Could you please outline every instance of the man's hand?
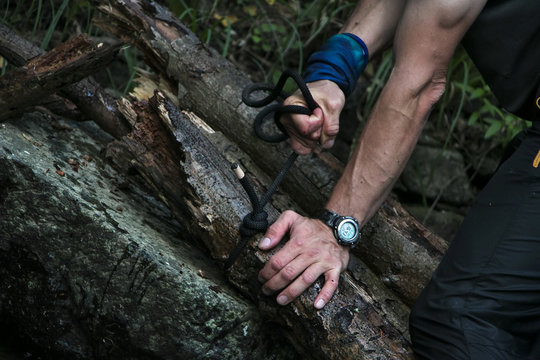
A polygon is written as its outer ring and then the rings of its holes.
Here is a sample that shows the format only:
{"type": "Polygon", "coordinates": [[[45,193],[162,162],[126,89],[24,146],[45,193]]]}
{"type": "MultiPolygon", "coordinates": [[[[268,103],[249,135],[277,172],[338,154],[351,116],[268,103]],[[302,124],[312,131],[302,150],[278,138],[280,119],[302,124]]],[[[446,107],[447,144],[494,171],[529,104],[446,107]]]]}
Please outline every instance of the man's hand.
{"type": "Polygon", "coordinates": [[[315,308],[320,309],[330,300],[337,287],[340,273],[346,269],[349,258],[349,250],[337,243],[331,229],[319,220],[304,217],[288,209],[283,213],[274,224],[269,227],[265,236],[259,244],[260,249],[267,250],[277,245],[285,234],[289,232],[290,238],[280,251],[273,256],[259,273],[259,281],[264,282],[262,290],[267,296],[284,288],[277,296],[277,302],[282,305],[288,304],[302,293],[324,273],[325,283],[319,294],[314,301],[315,308]]]}
{"type": "MultiPolygon", "coordinates": [[[[345,97],[343,92],[334,82],[327,80],[322,80],[309,83],[307,85],[314,99],[319,106],[311,116],[298,114],[285,114],[281,117],[281,121],[290,137],[292,150],[300,154],[305,154],[309,153],[316,147],[318,143],[324,148],[332,148],[335,138],[339,130],[339,115],[345,103],[345,97]]],[[[297,91],[284,101],[284,105],[298,105],[308,107],[300,91],[297,91]]]]}

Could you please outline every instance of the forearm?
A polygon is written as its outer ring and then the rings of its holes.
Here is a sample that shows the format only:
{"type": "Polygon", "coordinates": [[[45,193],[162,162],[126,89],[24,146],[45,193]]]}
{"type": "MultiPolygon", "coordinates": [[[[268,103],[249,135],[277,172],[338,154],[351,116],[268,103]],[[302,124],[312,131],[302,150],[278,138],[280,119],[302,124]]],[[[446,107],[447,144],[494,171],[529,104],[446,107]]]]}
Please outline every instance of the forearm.
{"type": "Polygon", "coordinates": [[[391,190],[412,152],[430,111],[431,106],[421,103],[423,99],[404,96],[399,91],[397,84],[398,80],[390,79],[371,115],[370,119],[363,130],[356,147],[346,167],[329,200],[327,207],[338,213],[355,217],[363,224],[374,214],[391,190]]]}
{"type": "Polygon", "coordinates": [[[373,215],[389,193],[407,162],[433,106],[444,92],[447,66],[459,41],[483,6],[486,1],[482,0],[475,1],[461,0],[450,2],[434,0],[416,0],[408,2],[397,28],[394,40],[395,64],[388,81],[359,140],[355,150],[327,205],[328,208],[342,214],[355,216],[363,224],[373,215]]]}

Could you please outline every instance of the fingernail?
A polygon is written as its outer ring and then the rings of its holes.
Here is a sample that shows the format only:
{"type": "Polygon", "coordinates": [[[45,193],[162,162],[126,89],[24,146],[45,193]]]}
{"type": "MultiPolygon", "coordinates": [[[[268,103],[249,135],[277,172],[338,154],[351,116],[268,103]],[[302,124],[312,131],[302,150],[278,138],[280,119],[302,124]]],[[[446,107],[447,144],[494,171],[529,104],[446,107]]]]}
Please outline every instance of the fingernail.
{"type": "Polygon", "coordinates": [[[283,305],[285,305],[286,304],[288,300],[287,296],[283,295],[282,295],[277,298],[277,300],[278,304],[283,305]]]}
{"type": "Polygon", "coordinates": [[[315,308],[320,309],[322,309],[324,307],[325,303],[323,299],[319,299],[315,304],[315,308]]]}
{"type": "Polygon", "coordinates": [[[335,140],[329,140],[325,142],[323,146],[325,148],[329,148],[333,147],[333,146],[335,142],[335,140]]]}
{"type": "Polygon", "coordinates": [[[263,238],[260,242],[258,246],[261,248],[266,248],[271,245],[271,240],[269,238],[265,237],[266,238],[263,238]]]}

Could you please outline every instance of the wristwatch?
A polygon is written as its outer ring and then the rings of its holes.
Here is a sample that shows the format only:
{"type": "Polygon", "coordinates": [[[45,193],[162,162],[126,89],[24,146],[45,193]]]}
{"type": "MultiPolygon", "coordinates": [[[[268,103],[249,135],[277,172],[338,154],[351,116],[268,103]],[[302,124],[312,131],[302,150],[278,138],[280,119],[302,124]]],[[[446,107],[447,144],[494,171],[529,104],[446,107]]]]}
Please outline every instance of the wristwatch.
{"type": "Polygon", "coordinates": [[[319,219],[331,228],[339,245],[354,247],[361,238],[360,227],[357,220],[353,217],[343,216],[339,215],[332,211],[324,209],[319,215],[319,219]]]}

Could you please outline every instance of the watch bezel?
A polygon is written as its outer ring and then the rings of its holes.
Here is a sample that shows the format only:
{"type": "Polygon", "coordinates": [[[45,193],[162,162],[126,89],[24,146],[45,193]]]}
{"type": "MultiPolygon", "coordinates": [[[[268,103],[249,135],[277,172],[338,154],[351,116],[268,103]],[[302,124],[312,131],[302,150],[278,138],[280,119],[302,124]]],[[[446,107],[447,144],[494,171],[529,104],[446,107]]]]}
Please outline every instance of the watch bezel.
{"type": "Polygon", "coordinates": [[[343,246],[347,246],[352,248],[358,243],[362,236],[361,232],[361,228],[356,218],[349,216],[343,216],[336,213],[328,209],[324,209],[319,213],[318,218],[332,230],[334,237],[339,245],[343,246]],[[350,239],[343,239],[340,235],[340,231],[342,226],[349,221],[354,226],[356,233],[354,237],[350,239]]]}
{"type": "Polygon", "coordinates": [[[334,227],[334,233],[335,237],[340,245],[353,246],[358,242],[361,235],[360,231],[360,227],[356,219],[352,217],[344,216],[340,216],[335,219],[333,229],[334,227]],[[355,230],[355,236],[349,239],[346,239],[341,236],[341,230],[344,225],[349,223],[353,225],[355,230]]]}

